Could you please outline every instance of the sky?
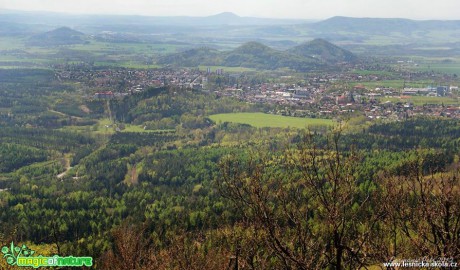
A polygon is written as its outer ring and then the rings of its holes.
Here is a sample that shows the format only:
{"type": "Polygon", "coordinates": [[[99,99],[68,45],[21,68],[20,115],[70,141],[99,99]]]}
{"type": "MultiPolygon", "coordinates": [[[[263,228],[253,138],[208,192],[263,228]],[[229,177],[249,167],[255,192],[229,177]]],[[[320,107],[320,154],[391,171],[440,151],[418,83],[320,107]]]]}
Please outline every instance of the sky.
{"type": "Polygon", "coordinates": [[[213,15],[223,12],[232,12],[240,16],[271,18],[317,19],[324,19],[335,16],[364,17],[393,18],[426,19],[460,20],[460,0],[454,0],[319,0],[0,0],[0,9],[64,12],[78,14],[116,14],[158,16],[206,16],[213,15]]]}

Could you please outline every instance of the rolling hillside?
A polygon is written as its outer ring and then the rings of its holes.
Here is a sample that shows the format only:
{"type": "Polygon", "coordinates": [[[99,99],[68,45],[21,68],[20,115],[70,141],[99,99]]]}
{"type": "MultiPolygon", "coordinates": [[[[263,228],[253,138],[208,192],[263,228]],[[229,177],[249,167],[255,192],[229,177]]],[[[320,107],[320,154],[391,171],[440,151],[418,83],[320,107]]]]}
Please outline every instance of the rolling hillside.
{"type": "Polygon", "coordinates": [[[295,47],[288,50],[289,53],[297,55],[303,57],[313,57],[322,61],[326,63],[354,62],[359,59],[351,52],[333,44],[323,39],[315,39],[315,40],[305,43],[295,47]]]}
{"type": "Polygon", "coordinates": [[[319,63],[313,58],[297,58],[284,51],[279,51],[257,42],[249,42],[242,45],[234,50],[224,54],[223,65],[232,67],[237,66],[264,69],[290,68],[298,70],[309,70],[317,67],[319,63]]]}
{"type": "Polygon", "coordinates": [[[324,40],[315,40],[310,42],[300,45],[286,51],[279,51],[257,42],[248,42],[231,51],[223,52],[207,48],[201,48],[189,50],[179,53],[168,55],[160,58],[157,63],[162,65],[185,66],[196,66],[203,65],[237,67],[244,67],[271,70],[281,68],[288,68],[300,71],[305,71],[314,70],[320,68],[333,68],[337,63],[357,61],[358,58],[350,52],[332,44],[324,40]]]}
{"type": "Polygon", "coordinates": [[[180,53],[170,54],[162,57],[158,59],[157,63],[163,65],[184,66],[189,67],[201,65],[222,65],[222,60],[221,53],[217,50],[206,47],[202,47],[200,48],[196,48],[185,51],[180,53]]]}

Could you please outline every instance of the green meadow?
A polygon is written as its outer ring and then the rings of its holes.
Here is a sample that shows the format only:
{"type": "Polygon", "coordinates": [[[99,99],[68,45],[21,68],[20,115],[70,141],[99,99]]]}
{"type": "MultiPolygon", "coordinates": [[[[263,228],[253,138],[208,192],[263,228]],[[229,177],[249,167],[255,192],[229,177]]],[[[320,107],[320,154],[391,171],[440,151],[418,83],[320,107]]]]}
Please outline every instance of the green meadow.
{"type": "Polygon", "coordinates": [[[352,82],[348,83],[349,87],[351,88],[357,85],[362,85],[366,87],[367,89],[371,90],[380,87],[390,87],[396,89],[401,89],[405,86],[406,87],[426,87],[432,85],[436,85],[436,82],[429,80],[406,81],[403,80],[379,80],[381,81],[357,82],[352,82]]]}
{"type": "Polygon", "coordinates": [[[43,47],[39,46],[30,46],[26,44],[27,38],[3,37],[0,40],[0,68],[37,68],[50,66],[52,64],[77,63],[82,61],[74,56],[81,55],[93,60],[96,66],[108,66],[140,69],[159,68],[160,66],[146,63],[146,60],[150,60],[158,55],[176,52],[179,49],[187,48],[187,45],[165,44],[131,43],[114,43],[91,40],[88,43],[72,45],[43,47]],[[21,53],[15,53],[14,50],[20,51],[21,53]]]}
{"type": "Polygon", "coordinates": [[[394,103],[397,102],[411,102],[415,105],[433,104],[440,105],[442,104],[447,105],[459,105],[459,102],[457,98],[443,97],[438,97],[416,96],[408,96],[410,97],[402,98],[397,97],[387,98],[383,98],[382,97],[381,102],[385,102],[389,101],[394,103]]]}
{"type": "Polygon", "coordinates": [[[438,63],[422,64],[415,68],[416,70],[421,71],[426,71],[430,72],[431,71],[443,73],[460,75],[460,62],[449,62],[445,63],[438,63]]]}
{"type": "Polygon", "coordinates": [[[276,115],[261,113],[229,113],[227,114],[219,114],[211,115],[209,118],[218,123],[221,122],[232,122],[236,123],[247,124],[258,128],[269,127],[288,128],[286,127],[305,128],[309,126],[334,126],[334,121],[330,119],[303,118],[297,117],[292,117],[276,115]]]}
{"type": "MultiPolygon", "coordinates": [[[[95,125],[79,126],[66,126],[60,129],[62,130],[85,133],[91,134],[108,135],[116,133],[116,128],[121,126],[112,123],[110,119],[106,118],[104,119],[100,119],[95,125]]],[[[158,130],[149,130],[144,129],[142,125],[123,124],[123,128],[120,128],[120,132],[148,133],[169,132],[174,132],[174,129],[158,130]]]]}
{"type": "Polygon", "coordinates": [[[216,72],[217,69],[223,69],[225,73],[226,72],[233,72],[240,73],[245,72],[256,71],[256,69],[252,68],[238,67],[234,67],[216,66],[199,66],[200,71],[201,70],[205,70],[208,68],[212,69],[211,70],[211,72],[216,72]]]}

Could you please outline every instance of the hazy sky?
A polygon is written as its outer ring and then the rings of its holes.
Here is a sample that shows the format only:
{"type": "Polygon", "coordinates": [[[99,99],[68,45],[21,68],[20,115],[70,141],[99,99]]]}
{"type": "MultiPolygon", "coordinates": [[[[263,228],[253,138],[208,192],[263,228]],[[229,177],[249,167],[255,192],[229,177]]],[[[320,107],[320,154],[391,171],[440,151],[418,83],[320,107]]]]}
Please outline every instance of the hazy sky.
{"type": "Polygon", "coordinates": [[[322,19],[339,15],[357,17],[394,17],[418,19],[460,19],[460,0],[454,0],[224,0],[101,0],[0,0],[0,9],[36,10],[75,13],[145,15],[160,16],[182,15],[191,16],[206,16],[228,11],[233,12],[241,16],[285,18],[322,19]]]}

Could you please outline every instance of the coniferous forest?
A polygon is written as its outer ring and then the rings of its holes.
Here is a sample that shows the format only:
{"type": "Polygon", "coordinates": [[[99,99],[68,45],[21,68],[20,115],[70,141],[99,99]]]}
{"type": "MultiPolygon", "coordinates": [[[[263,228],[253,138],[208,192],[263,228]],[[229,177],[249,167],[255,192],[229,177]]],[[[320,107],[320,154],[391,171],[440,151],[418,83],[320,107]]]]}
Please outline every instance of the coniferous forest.
{"type": "Polygon", "coordinates": [[[214,122],[206,116],[215,113],[264,110],[258,105],[252,105],[216,94],[172,87],[154,88],[110,102],[108,106],[105,100],[79,100],[87,108],[102,107],[93,114],[82,117],[53,114],[53,129],[43,119],[50,116],[51,97],[67,98],[68,90],[55,90],[35,99],[32,91],[11,91],[6,82],[3,90],[16,114],[2,117],[0,153],[1,222],[2,244],[11,241],[31,243],[63,254],[94,256],[97,269],[253,269],[358,269],[375,265],[397,258],[410,258],[423,256],[458,259],[460,255],[459,143],[460,127],[458,120],[424,117],[418,117],[401,122],[379,122],[354,130],[344,121],[328,128],[297,129],[287,128],[256,128],[243,124],[214,122]],[[95,122],[110,110],[119,131],[113,131],[113,127],[79,126],[79,122],[95,122]],[[29,97],[44,108],[42,113],[31,114],[21,108],[29,97]],[[127,126],[142,122],[153,129],[131,132],[127,126]]]}
{"type": "MultiPolygon", "coordinates": [[[[51,15],[37,14],[42,24],[29,14],[18,15],[0,10],[0,77],[0,265],[0,269],[24,269],[11,260],[11,255],[20,252],[28,257],[91,257],[93,266],[80,269],[125,270],[222,270],[399,269],[396,263],[443,263],[443,269],[457,269],[460,262],[460,91],[459,25],[458,21],[414,21],[399,19],[357,19],[338,17],[319,22],[253,18],[224,14],[199,19],[194,17],[133,17],[51,15]]],[[[71,267],[44,267],[41,269],[76,269],[71,267]]]]}

